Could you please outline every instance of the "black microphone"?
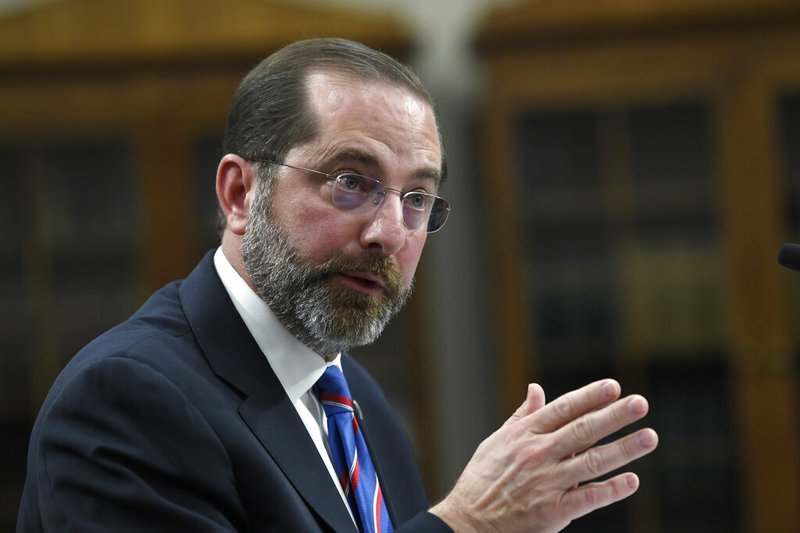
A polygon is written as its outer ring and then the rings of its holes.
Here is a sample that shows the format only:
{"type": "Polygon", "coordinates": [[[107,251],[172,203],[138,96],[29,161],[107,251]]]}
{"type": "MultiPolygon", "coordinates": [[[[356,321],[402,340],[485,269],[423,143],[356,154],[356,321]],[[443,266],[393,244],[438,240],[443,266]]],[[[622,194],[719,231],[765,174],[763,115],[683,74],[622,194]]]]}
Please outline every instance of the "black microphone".
{"type": "Polygon", "coordinates": [[[800,245],[791,243],[785,243],[780,248],[778,256],[778,262],[783,266],[792,270],[800,271],[800,245]]]}

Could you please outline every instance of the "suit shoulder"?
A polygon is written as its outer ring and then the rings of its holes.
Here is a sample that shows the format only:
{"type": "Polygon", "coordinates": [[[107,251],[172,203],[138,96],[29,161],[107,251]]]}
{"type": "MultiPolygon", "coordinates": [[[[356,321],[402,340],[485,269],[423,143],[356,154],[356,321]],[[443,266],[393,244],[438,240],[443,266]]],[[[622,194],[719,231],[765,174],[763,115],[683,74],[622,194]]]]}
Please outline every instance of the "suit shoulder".
{"type": "Polygon", "coordinates": [[[194,345],[190,327],[182,310],[177,295],[180,282],[173,282],[155,293],[129,318],[93,339],[74,355],[63,370],[59,379],[63,380],[80,373],[84,369],[104,359],[119,357],[129,357],[147,364],[151,364],[163,359],[171,353],[185,353],[188,347],[194,345]]]}

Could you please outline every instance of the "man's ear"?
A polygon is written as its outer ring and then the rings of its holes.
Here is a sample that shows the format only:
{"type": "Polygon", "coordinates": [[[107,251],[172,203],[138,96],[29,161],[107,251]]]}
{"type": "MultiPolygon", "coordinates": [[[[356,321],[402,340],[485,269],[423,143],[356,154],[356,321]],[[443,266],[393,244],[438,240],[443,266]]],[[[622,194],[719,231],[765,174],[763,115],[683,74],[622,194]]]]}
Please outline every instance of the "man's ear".
{"type": "Polygon", "coordinates": [[[245,160],[236,154],[227,154],[221,160],[218,167],[216,177],[216,190],[218,201],[226,221],[226,228],[236,235],[243,236],[246,228],[249,211],[255,191],[257,179],[253,167],[245,160]]]}

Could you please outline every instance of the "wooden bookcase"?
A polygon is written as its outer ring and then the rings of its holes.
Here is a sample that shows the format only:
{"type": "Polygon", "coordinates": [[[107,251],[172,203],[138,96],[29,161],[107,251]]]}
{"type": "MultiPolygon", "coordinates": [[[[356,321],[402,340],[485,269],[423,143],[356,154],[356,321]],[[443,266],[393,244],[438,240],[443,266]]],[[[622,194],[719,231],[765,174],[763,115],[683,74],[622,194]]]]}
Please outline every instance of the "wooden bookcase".
{"type": "Polygon", "coordinates": [[[481,27],[477,47],[486,71],[484,165],[490,228],[494,307],[506,410],[512,411],[527,380],[541,382],[551,396],[600,377],[618,377],[626,391],[645,393],[652,404],[647,423],[661,433],[660,449],[633,468],[643,477],[639,495],[571,526],[574,531],[800,531],[800,491],[798,371],[800,308],[797,276],[776,265],[779,243],[800,238],[800,1],[693,0],[540,0],[492,10],[481,27]]]}
{"type": "MultiPolygon", "coordinates": [[[[299,7],[273,1],[247,0],[116,0],[112,2],[65,0],[11,13],[0,20],[0,222],[0,401],[0,439],[7,446],[0,490],[0,530],[13,529],[24,475],[27,441],[32,421],[55,376],[74,352],[99,333],[129,316],[152,291],[169,281],[185,277],[205,251],[216,245],[216,202],[213,181],[220,155],[222,133],[231,97],[242,76],[262,58],[286,43],[302,38],[340,36],[358,40],[402,58],[411,50],[407,31],[391,16],[337,9],[299,7]]],[[[413,371],[424,365],[425,351],[416,349],[407,356],[381,355],[377,347],[360,358],[387,387],[418,443],[424,471],[432,477],[429,439],[435,438],[427,404],[428,382],[413,371]]],[[[406,313],[390,332],[394,339],[425,337],[418,313],[406,313]]]]}

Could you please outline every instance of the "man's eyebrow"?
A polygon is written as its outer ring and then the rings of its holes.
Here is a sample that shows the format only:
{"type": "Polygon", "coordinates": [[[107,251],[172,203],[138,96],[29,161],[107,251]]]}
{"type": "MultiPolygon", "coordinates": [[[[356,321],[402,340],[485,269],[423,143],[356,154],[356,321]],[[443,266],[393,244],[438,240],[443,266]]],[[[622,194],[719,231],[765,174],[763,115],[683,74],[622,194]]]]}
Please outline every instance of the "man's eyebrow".
{"type": "Polygon", "coordinates": [[[377,170],[381,170],[381,164],[375,157],[365,152],[350,150],[337,152],[332,158],[329,159],[329,163],[340,163],[352,161],[355,161],[371,169],[377,170]]]}
{"type": "Polygon", "coordinates": [[[421,179],[430,179],[434,181],[437,187],[440,185],[442,180],[441,173],[438,169],[429,168],[425,168],[417,171],[417,177],[421,179]]]}
{"type": "MultiPolygon", "coordinates": [[[[368,172],[372,173],[379,177],[383,172],[383,167],[377,158],[368,153],[357,150],[348,149],[336,153],[333,157],[328,160],[328,165],[333,164],[337,164],[354,161],[366,167],[368,172]]],[[[428,179],[433,180],[437,187],[441,184],[441,173],[439,169],[433,168],[420,168],[415,172],[414,179],[428,179]]]]}

